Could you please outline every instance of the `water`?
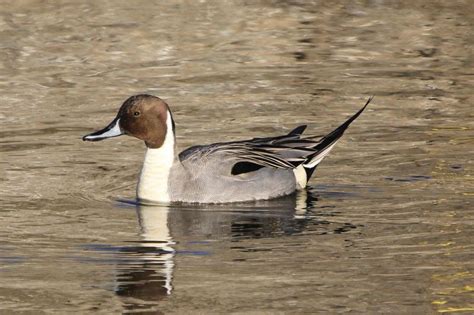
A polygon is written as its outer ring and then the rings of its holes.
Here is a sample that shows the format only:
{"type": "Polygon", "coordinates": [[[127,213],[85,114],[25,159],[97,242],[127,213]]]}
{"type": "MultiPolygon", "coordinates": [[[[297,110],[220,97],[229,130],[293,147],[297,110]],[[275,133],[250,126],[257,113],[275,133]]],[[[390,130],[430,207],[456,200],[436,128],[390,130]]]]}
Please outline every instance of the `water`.
{"type": "Polygon", "coordinates": [[[149,312],[154,313],[405,313],[474,313],[473,206],[473,79],[472,30],[474,5],[473,1],[371,1],[339,2],[275,1],[241,2],[179,1],[167,2],[133,1],[64,2],[26,1],[5,1],[0,4],[0,122],[0,220],[0,312],[91,313],[149,312]],[[305,122],[312,134],[325,134],[360,108],[369,95],[376,95],[372,106],[358,119],[319,168],[307,192],[277,200],[252,204],[204,206],[137,207],[129,202],[133,197],[144,145],[135,139],[123,137],[97,143],[83,143],[80,136],[102,127],[112,119],[122,100],[140,91],[159,95],[171,104],[177,124],[179,146],[279,134],[305,122]]]}

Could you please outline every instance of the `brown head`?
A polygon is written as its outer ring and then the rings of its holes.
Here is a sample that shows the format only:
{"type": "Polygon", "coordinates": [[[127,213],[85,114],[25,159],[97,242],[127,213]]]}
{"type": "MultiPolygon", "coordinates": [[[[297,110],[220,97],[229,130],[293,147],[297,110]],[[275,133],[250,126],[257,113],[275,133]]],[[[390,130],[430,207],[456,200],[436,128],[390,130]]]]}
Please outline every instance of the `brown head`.
{"type": "Polygon", "coordinates": [[[108,126],[101,130],[82,137],[84,141],[97,141],[125,134],[135,137],[144,141],[149,148],[157,148],[161,147],[165,139],[167,132],[175,132],[172,130],[168,130],[167,121],[169,117],[171,123],[169,125],[174,129],[174,123],[168,106],[164,101],[157,97],[145,94],[140,94],[128,98],[122,105],[116,117],[108,126]]]}

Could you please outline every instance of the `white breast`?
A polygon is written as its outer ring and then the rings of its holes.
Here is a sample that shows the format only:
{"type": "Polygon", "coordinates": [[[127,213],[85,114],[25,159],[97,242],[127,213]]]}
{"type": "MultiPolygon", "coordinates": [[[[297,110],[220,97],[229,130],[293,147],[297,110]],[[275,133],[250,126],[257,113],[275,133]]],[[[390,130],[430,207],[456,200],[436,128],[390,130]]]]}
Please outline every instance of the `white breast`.
{"type": "Polygon", "coordinates": [[[175,140],[172,124],[171,114],[168,111],[167,116],[167,131],[164,143],[160,148],[153,149],[149,148],[147,149],[137,188],[137,198],[144,201],[163,202],[170,202],[169,186],[168,182],[171,168],[174,160],[175,140]]]}

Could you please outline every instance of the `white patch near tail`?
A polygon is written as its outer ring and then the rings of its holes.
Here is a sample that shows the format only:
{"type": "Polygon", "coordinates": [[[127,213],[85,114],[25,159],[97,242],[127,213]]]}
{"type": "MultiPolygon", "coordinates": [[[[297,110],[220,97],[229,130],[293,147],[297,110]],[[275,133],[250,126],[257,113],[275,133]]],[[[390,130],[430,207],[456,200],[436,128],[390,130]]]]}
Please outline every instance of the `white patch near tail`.
{"type": "Polygon", "coordinates": [[[293,170],[295,176],[297,187],[297,189],[301,189],[305,188],[309,179],[307,176],[306,170],[303,168],[313,168],[317,166],[329,153],[337,142],[337,141],[331,145],[322,150],[318,155],[308,162],[304,164],[302,164],[295,168],[293,170]]]}
{"type": "Polygon", "coordinates": [[[167,122],[167,130],[165,140],[160,148],[153,149],[149,148],[147,149],[137,188],[137,198],[145,201],[164,202],[169,202],[170,198],[168,188],[168,182],[170,171],[174,161],[174,152],[175,140],[173,131],[171,115],[168,110],[166,124],[167,122]]]}
{"type": "Polygon", "coordinates": [[[297,189],[301,189],[305,188],[308,180],[307,177],[306,172],[304,169],[303,165],[300,165],[293,169],[293,171],[295,176],[297,187],[297,189]]]}

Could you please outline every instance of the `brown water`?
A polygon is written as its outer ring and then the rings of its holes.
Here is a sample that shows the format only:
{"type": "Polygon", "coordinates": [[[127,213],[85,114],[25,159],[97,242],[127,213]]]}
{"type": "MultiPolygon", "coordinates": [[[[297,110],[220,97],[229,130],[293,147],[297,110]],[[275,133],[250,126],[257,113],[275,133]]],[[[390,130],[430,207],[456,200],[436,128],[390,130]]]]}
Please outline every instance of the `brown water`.
{"type": "Polygon", "coordinates": [[[3,1],[0,5],[0,200],[0,312],[51,313],[111,313],[147,311],[153,313],[394,313],[399,314],[474,313],[474,208],[473,155],[474,151],[473,70],[474,1],[213,1],[88,1],[3,1]],[[180,146],[282,133],[304,122],[311,133],[325,134],[361,107],[369,95],[376,95],[373,104],[355,123],[320,167],[307,192],[274,201],[238,205],[137,208],[118,199],[132,200],[144,149],[140,141],[125,137],[97,143],[82,143],[81,136],[109,123],[124,98],[143,91],[164,97],[174,110],[180,146]]]}

